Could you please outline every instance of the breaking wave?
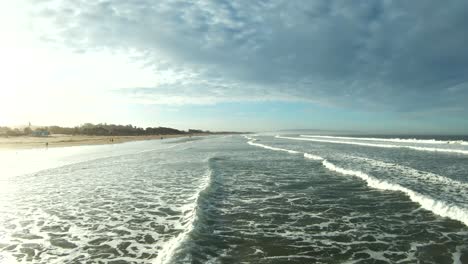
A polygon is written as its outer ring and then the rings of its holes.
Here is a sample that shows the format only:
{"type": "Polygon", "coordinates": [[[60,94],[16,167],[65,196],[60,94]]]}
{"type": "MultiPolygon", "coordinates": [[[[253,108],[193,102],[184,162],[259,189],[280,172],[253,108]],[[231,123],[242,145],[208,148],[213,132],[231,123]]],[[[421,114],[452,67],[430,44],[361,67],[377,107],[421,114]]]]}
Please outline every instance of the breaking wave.
{"type": "Polygon", "coordinates": [[[318,139],[306,137],[299,138],[293,137],[289,137],[281,136],[277,135],[276,138],[295,140],[320,142],[329,143],[345,144],[365,146],[385,148],[404,148],[416,150],[420,151],[437,152],[455,153],[460,154],[468,155],[468,150],[454,149],[449,149],[429,147],[422,147],[403,145],[378,144],[372,143],[353,142],[349,141],[341,141],[321,139],[318,139]]]}
{"type": "MultiPolygon", "coordinates": [[[[277,148],[262,144],[254,143],[250,140],[247,144],[271,150],[280,151],[297,154],[302,153],[305,158],[321,162],[322,165],[329,170],[345,175],[354,176],[366,181],[367,185],[370,187],[382,190],[399,191],[404,193],[414,202],[418,203],[423,208],[443,217],[447,217],[461,222],[468,226],[468,209],[460,207],[456,205],[449,204],[443,201],[436,200],[395,183],[391,183],[386,181],[377,179],[374,177],[358,170],[351,170],[339,167],[332,163],[322,157],[307,153],[304,153],[292,150],[277,148]]],[[[290,139],[287,137],[280,137],[276,137],[290,139]]]]}
{"type": "Polygon", "coordinates": [[[261,147],[266,149],[278,151],[282,151],[287,152],[293,154],[299,154],[300,152],[292,150],[285,149],[279,148],[268,146],[263,144],[255,143],[251,140],[252,141],[248,141],[248,144],[254,146],[261,147]]]}
{"type": "Polygon", "coordinates": [[[166,242],[156,258],[153,263],[156,264],[160,264],[171,263],[172,260],[177,250],[187,238],[191,231],[193,230],[195,221],[197,216],[197,206],[201,193],[207,189],[208,189],[211,183],[212,171],[209,169],[206,176],[204,182],[200,186],[198,192],[194,196],[194,202],[186,205],[184,209],[185,213],[183,226],[183,231],[176,236],[172,238],[166,242]]]}
{"type": "Polygon", "coordinates": [[[433,139],[419,139],[413,138],[409,139],[399,138],[378,138],[356,137],[351,137],[333,136],[311,135],[299,135],[302,137],[322,138],[337,139],[349,139],[353,140],[374,141],[390,142],[405,143],[428,144],[453,144],[468,145],[468,142],[461,140],[451,140],[445,141],[433,139]]]}

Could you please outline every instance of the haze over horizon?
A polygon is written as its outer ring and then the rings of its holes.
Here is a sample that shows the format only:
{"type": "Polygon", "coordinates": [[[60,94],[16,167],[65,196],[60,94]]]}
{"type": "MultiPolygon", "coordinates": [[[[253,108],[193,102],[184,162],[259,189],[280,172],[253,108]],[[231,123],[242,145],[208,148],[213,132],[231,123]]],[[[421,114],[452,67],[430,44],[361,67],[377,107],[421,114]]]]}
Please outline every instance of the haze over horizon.
{"type": "Polygon", "coordinates": [[[208,130],[260,131],[303,128],[409,134],[468,134],[468,33],[467,1],[294,1],[282,0],[246,1],[201,0],[127,1],[17,0],[13,2],[4,1],[0,3],[0,111],[0,126],[27,124],[73,126],[89,122],[127,124],[142,126],[167,126],[181,129],[194,128],[208,130]]]}

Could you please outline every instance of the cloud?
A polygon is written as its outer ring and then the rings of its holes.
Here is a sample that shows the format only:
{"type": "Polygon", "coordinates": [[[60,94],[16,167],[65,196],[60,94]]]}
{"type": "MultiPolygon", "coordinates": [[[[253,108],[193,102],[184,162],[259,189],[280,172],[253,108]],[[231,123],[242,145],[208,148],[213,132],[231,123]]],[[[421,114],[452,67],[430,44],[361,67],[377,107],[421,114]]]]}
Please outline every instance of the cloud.
{"type": "Polygon", "coordinates": [[[30,9],[37,34],[46,41],[82,52],[105,50],[127,51],[136,54],[133,59],[153,70],[156,76],[163,72],[172,71],[174,78],[157,84],[153,87],[129,87],[118,92],[139,101],[162,104],[200,104],[242,100],[296,100],[372,110],[397,111],[416,111],[431,108],[467,110],[468,92],[468,51],[467,17],[468,1],[445,1],[303,1],[285,0],[241,1],[213,0],[169,0],[163,1],[141,0],[130,1],[120,0],[109,1],[73,0],[30,0],[30,9]]]}

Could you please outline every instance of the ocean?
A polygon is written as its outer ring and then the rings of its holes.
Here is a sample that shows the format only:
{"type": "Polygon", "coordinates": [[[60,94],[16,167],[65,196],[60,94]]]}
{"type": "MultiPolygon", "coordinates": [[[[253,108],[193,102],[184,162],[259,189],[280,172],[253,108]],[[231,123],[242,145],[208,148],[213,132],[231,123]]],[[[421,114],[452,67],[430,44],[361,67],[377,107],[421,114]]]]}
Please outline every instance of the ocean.
{"type": "Polygon", "coordinates": [[[468,263],[468,142],[466,138],[455,137],[337,136],[289,134],[277,135],[215,136],[134,142],[112,145],[0,151],[0,263],[101,263],[112,264],[135,263],[427,263],[468,263]]]}

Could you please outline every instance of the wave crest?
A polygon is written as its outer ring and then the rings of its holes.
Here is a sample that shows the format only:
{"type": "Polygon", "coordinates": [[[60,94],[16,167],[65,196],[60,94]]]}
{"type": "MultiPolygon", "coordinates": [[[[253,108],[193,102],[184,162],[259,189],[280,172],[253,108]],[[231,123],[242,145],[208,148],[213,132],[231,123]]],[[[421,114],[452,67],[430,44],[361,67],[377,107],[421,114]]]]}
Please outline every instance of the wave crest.
{"type": "MultiPolygon", "coordinates": [[[[309,153],[303,153],[304,157],[312,160],[321,161],[322,165],[329,170],[345,175],[354,176],[366,181],[367,185],[370,187],[382,190],[399,191],[404,193],[414,202],[418,203],[423,208],[443,217],[447,217],[461,222],[468,226],[468,209],[460,207],[456,205],[448,204],[443,201],[436,200],[430,197],[421,194],[395,183],[379,180],[363,172],[355,170],[351,170],[339,167],[323,158],[309,153]]],[[[301,152],[273,147],[267,145],[250,142],[249,140],[248,144],[272,150],[292,153],[296,154],[301,152]]]]}
{"type": "Polygon", "coordinates": [[[302,137],[320,138],[339,139],[347,139],[356,140],[371,141],[392,142],[401,143],[405,143],[428,144],[453,144],[468,145],[468,142],[461,140],[449,140],[445,141],[433,139],[419,139],[413,138],[409,139],[403,138],[379,138],[357,137],[351,137],[333,136],[311,135],[299,135],[302,137]]]}
{"type": "Polygon", "coordinates": [[[349,141],[325,140],[327,139],[318,139],[306,137],[298,138],[294,137],[276,136],[276,138],[305,141],[311,141],[329,143],[344,144],[355,145],[375,147],[386,148],[404,148],[421,151],[436,152],[441,152],[461,154],[468,155],[468,150],[454,149],[449,149],[429,147],[422,147],[403,145],[378,144],[372,143],[353,142],[349,141]]]}

